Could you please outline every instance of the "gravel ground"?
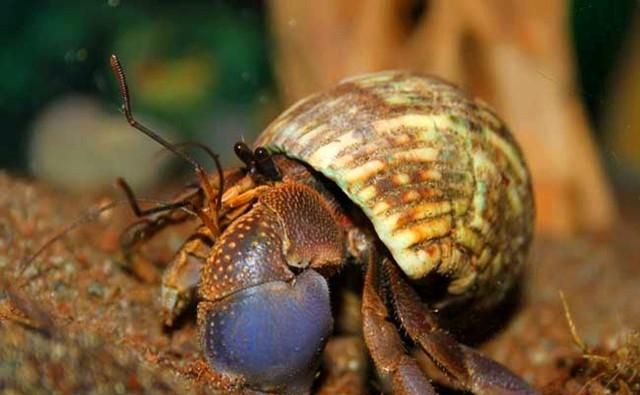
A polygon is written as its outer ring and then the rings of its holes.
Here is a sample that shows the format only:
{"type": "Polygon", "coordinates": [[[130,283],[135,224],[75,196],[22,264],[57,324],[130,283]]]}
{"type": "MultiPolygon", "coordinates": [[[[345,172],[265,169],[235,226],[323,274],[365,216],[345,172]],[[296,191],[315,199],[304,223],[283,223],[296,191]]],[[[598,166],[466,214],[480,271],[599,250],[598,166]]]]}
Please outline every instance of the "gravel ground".
{"type": "MultiPolygon", "coordinates": [[[[178,226],[162,234],[143,248],[147,261],[126,268],[119,254],[118,238],[121,231],[131,220],[126,205],[101,215],[94,222],[81,226],[50,247],[18,276],[18,264],[58,231],[100,200],[65,195],[38,184],[14,179],[0,172],[0,393],[8,394],[216,393],[205,382],[194,316],[187,316],[171,331],[161,325],[157,283],[162,269],[159,263],[168,261],[192,225],[178,226]]],[[[536,239],[529,267],[523,280],[521,298],[509,308],[508,319],[499,318],[496,326],[492,317],[476,317],[474,325],[484,334],[474,338],[464,333],[459,334],[465,341],[478,342],[480,348],[524,377],[544,394],[575,394],[640,393],[640,339],[636,331],[640,329],[640,222],[630,213],[614,234],[564,240],[536,239]],[[564,293],[577,334],[586,345],[582,352],[573,339],[559,291],[564,293]]],[[[345,339],[335,339],[336,347],[328,347],[326,358],[332,366],[326,374],[339,374],[345,359],[333,354],[337,350],[358,350],[342,345],[345,339]]],[[[346,314],[353,321],[357,314],[346,314]]],[[[345,328],[354,324],[340,323],[345,328]]]]}

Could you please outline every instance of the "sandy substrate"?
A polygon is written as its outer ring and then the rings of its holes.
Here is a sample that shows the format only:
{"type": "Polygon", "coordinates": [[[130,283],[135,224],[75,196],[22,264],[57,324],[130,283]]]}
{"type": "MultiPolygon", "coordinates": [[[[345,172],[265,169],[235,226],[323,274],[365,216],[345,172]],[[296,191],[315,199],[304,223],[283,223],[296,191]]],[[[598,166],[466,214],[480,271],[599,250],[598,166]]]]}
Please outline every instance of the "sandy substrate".
{"type": "MultiPolygon", "coordinates": [[[[16,277],[18,263],[38,248],[57,230],[70,223],[99,200],[67,196],[40,185],[14,179],[0,173],[0,389],[3,394],[213,393],[202,371],[195,319],[192,315],[181,320],[177,328],[169,330],[161,325],[158,297],[158,284],[161,265],[141,265],[126,268],[119,255],[118,240],[120,232],[131,219],[126,206],[100,216],[98,220],[73,231],[51,247],[16,277]]],[[[510,315],[479,346],[494,358],[508,366],[546,394],[573,394],[640,393],[639,378],[632,376],[634,369],[640,372],[640,353],[634,343],[626,344],[632,331],[640,329],[640,224],[630,214],[614,235],[558,241],[539,238],[534,245],[527,274],[523,281],[522,298],[510,315]],[[585,360],[572,340],[559,292],[564,291],[579,336],[591,350],[607,359],[585,360]]],[[[151,262],[167,262],[191,226],[186,224],[165,232],[144,248],[151,262]]],[[[482,326],[485,317],[476,317],[476,326],[482,326]]]]}

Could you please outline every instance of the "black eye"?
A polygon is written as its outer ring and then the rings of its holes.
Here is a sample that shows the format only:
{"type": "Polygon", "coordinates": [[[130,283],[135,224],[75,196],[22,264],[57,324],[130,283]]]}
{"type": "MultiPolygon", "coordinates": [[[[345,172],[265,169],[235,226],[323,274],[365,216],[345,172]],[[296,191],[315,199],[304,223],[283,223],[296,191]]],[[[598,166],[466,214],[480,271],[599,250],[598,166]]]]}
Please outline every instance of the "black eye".
{"type": "Polygon", "coordinates": [[[263,161],[269,159],[270,155],[267,149],[263,147],[259,147],[257,148],[256,148],[254,153],[257,161],[263,161]]]}
{"type": "Polygon", "coordinates": [[[234,151],[237,157],[248,167],[252,167],[255,160],[254,154],[245,142],[237,142],[234,146],[234,151]]]}
{"type": "Polygon", "coordinates": [[[263,147],[257,147],[254,152],[256,162],[259,169],[261,173],[273,180],[280,180],[281,176],[279,171],[276,166],[271,155],[267,149],[263,147]]]}

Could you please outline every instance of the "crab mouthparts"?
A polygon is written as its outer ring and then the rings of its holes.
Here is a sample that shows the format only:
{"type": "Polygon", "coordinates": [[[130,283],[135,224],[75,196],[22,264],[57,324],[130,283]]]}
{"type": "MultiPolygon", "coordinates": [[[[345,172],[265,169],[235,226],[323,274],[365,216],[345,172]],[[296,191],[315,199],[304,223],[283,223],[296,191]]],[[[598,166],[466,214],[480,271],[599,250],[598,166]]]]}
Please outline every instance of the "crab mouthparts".
{"type": "Polygon", "coordinates": [[[305,270],[291,283],[280,281],[269,282],[240,291],[212,304],[206,313],[203,344],[207,360],[215,371],[242,377],[248,386],[262,390],[276,390],[280,392],[305,392],[311,384],[325,344],[331,332],[333,323],[331,311],[328,285],[323,277],[313,270],[305,270]]]}

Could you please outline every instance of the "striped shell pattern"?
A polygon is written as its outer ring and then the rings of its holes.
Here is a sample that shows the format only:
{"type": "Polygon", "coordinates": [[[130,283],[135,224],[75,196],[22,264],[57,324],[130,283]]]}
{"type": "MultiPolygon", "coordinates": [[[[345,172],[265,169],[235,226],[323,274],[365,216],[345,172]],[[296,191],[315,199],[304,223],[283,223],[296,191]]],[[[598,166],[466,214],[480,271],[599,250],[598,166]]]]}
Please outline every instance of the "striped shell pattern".
{"type": "Polygon", "coordinates": [[[508,289],[522,267],[532,234],[533,210],[530,176],[520,150],[506,127],[486,104],[470,98],[457,88],[439,79],[403,72],[382,72],[348,79],[329,90],[301,100],[271,123],[255,143],[306,163],[336,183],[367,215],[380,238],[406,275],[415,281],[435,272],[450,279],[448,291],[452,295],[500,293],[508,289]]]}

